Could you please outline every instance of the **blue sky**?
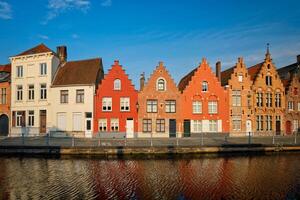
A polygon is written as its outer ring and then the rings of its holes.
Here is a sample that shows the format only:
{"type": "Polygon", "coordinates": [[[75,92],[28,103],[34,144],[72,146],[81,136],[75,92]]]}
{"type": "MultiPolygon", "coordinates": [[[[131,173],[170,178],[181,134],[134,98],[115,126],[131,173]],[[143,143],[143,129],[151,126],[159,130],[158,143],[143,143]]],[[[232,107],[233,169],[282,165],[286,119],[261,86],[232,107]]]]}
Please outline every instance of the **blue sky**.
{"type": "Polygon", "coordinates": [[[135,84],[138,82],[140,72],[145,72],[148,78],[159,61],[163,61],[177,83],[183,76],[198,65],[203,57],[206,57],[213,68],[217,60],[221,60],[223,69],[233,66],[239,56],[243,56],[248,67],[263,60],[266,48],[266,43],[270,43],[270,47],[273,60],[277,67],[281,67],[296,61],[296,55],[300,53],[300,1],[278,1],[253,1],[186,0],[72,0],[0,0],[0,63],[7,63],[9,56],[19,53],[40,43],[44,43],[55,51],[57,45],[68,45],[68,60],[75,60],[99,57],[103,59],[105,72],[109,69],[114,60],[118,58],[135,84]]]}

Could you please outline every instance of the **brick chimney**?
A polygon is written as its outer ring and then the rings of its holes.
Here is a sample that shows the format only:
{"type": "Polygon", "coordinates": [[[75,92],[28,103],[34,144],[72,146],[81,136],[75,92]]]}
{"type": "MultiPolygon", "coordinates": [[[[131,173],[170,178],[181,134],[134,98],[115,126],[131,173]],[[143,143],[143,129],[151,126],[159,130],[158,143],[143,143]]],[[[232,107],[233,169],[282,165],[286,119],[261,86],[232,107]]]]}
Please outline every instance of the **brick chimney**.
{"type": "Polygon", "coordinates": [[[216,77],[217,77],[220,82],[221,80],[221,63],[219,60],[216,64],[216,77]]]}
{"type": "Polygon", "coordinates": [[[140,91],[142,91],[144,87],[145,81],[145,73],[143,72],[140,76],[140,91]]]}
{"type": "Polygon", "coordinates": [[[59,58],[60,62],[60,63],[64,63],[67,62],[67,47],[65,46],[58,46],[57,49],[57,54],[59,58]]]}
{"type": "Polygon", "coordinates": [[[300,63],[300,55],[297,55],[297,63],[300,63]]]}

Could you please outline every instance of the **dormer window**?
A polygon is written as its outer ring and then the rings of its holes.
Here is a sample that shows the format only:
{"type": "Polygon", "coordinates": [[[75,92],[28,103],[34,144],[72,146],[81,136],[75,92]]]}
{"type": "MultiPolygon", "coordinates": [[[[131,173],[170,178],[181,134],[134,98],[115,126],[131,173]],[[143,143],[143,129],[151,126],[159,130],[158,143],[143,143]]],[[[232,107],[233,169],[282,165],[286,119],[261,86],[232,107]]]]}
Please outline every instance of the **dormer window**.
{"type": "Polygon", "coordinates": [[[160,91],[165,91],[166,90],[165,85],[165,80],[161,78],[159,80],[158,78],[157,85],[157,90],[160,91]]]}
{"type": "Polygon", "coordinates": [[[203,81],[202,84],[202,91],[204,92],[208,91],[208,85],[207,81],[203,81]]]}
{"type": "Polygon", "coordinates": [[[114,90],[121,90],[121,83],[120,79],[116,79],[114,82],[114,90]]]}

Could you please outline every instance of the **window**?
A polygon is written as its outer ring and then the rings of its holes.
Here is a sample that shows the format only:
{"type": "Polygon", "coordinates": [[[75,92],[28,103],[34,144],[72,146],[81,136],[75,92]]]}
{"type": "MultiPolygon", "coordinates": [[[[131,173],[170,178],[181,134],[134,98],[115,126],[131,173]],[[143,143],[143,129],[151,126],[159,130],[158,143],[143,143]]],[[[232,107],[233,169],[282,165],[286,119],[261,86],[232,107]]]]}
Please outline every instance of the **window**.
{"type": "Polygon", "coordinates": [[[299,125],[298,120],[293,120],[293,129],[294,133],[296,131],[298,131],[299,125]]]}
{"type": "Polygon", "coordinates": [[[46,84],[41,84],[40,89],[40,99],[44,100],[47,99],[47,91],[46,84]]]}
{"type": "Polygon", "coordinates": [[[203,132],[202,131],[202,121],[200,120],[192,120],[192,127],[193,127],[192,131],[195,133],[203,132]]]}
{"type": "Polygon", "coordinates": [[[24,126],[24,122],[23,119],[24,115],[22,111],[17,111],[16,114],[16,127],[20,127],[24,126]]]}
{"type": "Polygon", "coordinates": [[[17,88],[17,101],[22,101],[23,97],[23,87],[20,85],[18,85],[17,88]]]}
{"type": "Polygon", "coordinates": [[[232,93],[232,106],[241,106],[241,91],[237,90],[233,90],[232,93]]]}
{"type": "Polygon", "coordinates": [[[275,106],[277,107],[281,107],[281,94],[280,93],[276,93],[275,96],[275,106]]]}
{"type": "Polygon", "coordinates": [[[82,131],[82,126],[83,120],[82,113],[73,113],[73,131],[82,131]]]}
{"type": "Polygon", "coordinates": [[[202,113],[202,102],[200,101],[193,101],[193,114],[198,114],[202,113]]]}
{"type": "Polygon", "coordinates": [[[238,77],[238,81],[241,82],[243,82],[243,75],[239,75],[238,77]]]}
{"type": "Polygon", "coordinates": [[[165,132],[165,119],[157,119],[156,122],[156,132],[165,132]]]}
{"type": "Polygon", "coordinates": [[[272,94],[270,93],[266,93],[266,107],[272,107],[272,94]]]}
{"type": "Polygon", "coordinates": [[[162,79],[158,79],[157,84],[157,90],[160,91],[165,91],[165,80],[161,78],[162,79]]]}
{"type": "Polygon", "coordinates": [[[168,113],[175,113],[176,111],[176,101],[174,100],[167,100],[166,103],[165,108],[165,112],[168,113]]]}
{"type": "Polygon", "coordinates": [[[0,104],[6,104],[7,102],[7,97],[6,88],[1,88],[0,91],[0,104]]]}
{"type": "Polygon", "coordinates": [[[266,131],[271,131],[272,129],[272,116],[271,115],[267,115],[266,118],[266,131]]]}
{"type": "Polygon", "coordinates": [[[202,91],[204,92],[208,91],[208,85],[207,81],[203,81],[202,84],[202,91]]]}
{"type": "Polygon", "coordinates": [[[42,75],[42,76],[47,74],[47,64],[45,63],[41,63],[40,66],[40,75],[42,75]]]}
{"type": "Polygon", "coordinates": [[[78,90],[76,90],[76,103],[84,103],[84,90],[82,89],[78,90]]]}
{"type": "Polygon", "coordinates": [[[259,91],[256,95],[256,101],[257,107],[262,107],[263,105],[263,94],[260,92],[259,91]]]}
{"type": "Polygon", "coordinates": [[[272,77],[271,76],[267,76],[265,77],[266,83],[266,85],[271,86],[272,86],[272,77]]]}
{"type": "Polygon", "coordinates": [[[121,90],[121,83],[120,79],[116,79],[115,81],[114,79],[114,90],[121,90]]]}
{"type": "Polygon", "coordinates": [[[61,90],[60,93],[61,93],[61,97],[60,100],[62,104],[64,104],[68,103],[68,90],[61,90]]]}
{"type": "Polygon", "coordinates": [[[259,131],[263,131],[263,116],[261,115],[257,115],[256,117],[256,121],[257,127],[256,125],[257,129],[255,130],[259,131]]]}
{"type": "Polygon", "coordinates": [[[152,120],[150,119],[143,119],[143,132],[152,132],[152,120]]]}
{"type": "Polygon", "coordinates": [[[17,77],[19,78],[22,78],[23,76],[23,66],[18,66],[16,67],[17,71],[16,69],[17,73],[17,77]]]}
{"type": "Polygon", "coordinates": [[[116,132],[120,131],[119,130],[119,119],[115,118],[112,118],[111,121],[111,127],[110,125],[111,131],[116,132]]]}
{"type": "Polygon", "coordinates": [[[30,127],[34,126],[34,111],[28,111],[28,126],[30,127]]]}
{"type": "Polygon", "coordinates": [[[128,97],[121,97],[120,100],[120,110],[123,111],[130,111],[130,98],[128,97]]]}
{"type": "Polygon", "coordinates": [[[28,100],[34,100],[34,85],[29,85],[28,88],[28,100]]]}
{"type": "Polygon", "coordinates": [[[232,119],[232,129],[235,131],[241,131],[241,116],[233,116],[232,119]]]}
{"type": "Polygon", "coordinates": [[[112,98],[110,97],[106,97],[102,98],[102,111],[112,111],[112,98]]]}
{"type": "Polygon", "coordinates": [[[292,101],[288,101],[288,109],[289,111],[293,111],[294,109],[294,102],[292,101]]]}
{"type": "Polygon", "coordinates": [[[208,104],[208,110],[209,114],[216,114],[218,111],[217,106],[217,102],[215,101],[209,101],[208,104]]]}
{"type": "Polygon", "coordinates": [[[147,100],[147,112],[150,113],[156,113],[157,111],[157,100],[147,100]]]}
{"type": "Polygon", "coordinates": [[[217,120],[209,120],[209,132],[217,132],[217,120]]]}
{"type": "Polygon", "coordinates": [[[99,131],[102,132],[106,132],[107,130],[107,119],[99,119],[98,123],[99,125],[99,131]]]}

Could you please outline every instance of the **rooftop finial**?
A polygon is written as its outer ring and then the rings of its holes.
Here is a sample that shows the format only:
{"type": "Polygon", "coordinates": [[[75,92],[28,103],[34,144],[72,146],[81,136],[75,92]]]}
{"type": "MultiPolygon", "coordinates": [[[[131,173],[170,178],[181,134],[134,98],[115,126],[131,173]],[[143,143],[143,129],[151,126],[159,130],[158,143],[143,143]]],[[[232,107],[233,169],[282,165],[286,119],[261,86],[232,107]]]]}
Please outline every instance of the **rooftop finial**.
{"type": "Polygon", "coordinates": [[[270,61],[271,59],[270,50],[270,46],[269,48],[270,44],[268,43],[267,42],[267,46],[266,59],[264,59],[270,61]]]}

